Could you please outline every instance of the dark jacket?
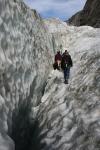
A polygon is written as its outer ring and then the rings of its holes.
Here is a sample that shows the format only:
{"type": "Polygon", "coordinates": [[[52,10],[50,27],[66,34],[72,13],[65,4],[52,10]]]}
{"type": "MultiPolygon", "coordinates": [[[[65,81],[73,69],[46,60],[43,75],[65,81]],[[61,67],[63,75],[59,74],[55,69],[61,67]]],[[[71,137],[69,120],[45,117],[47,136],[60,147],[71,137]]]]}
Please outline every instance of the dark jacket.
{"type": "Polygon", "coordinates": [[[63,54],[61,64],[61,68],[64,69],[67,67],[72,67],[73,65],[73,63],[70,55],[68,53],[67,55],[63,54]],[[67,64],[67,65],[66,66],[66,64],[67,64]]]}

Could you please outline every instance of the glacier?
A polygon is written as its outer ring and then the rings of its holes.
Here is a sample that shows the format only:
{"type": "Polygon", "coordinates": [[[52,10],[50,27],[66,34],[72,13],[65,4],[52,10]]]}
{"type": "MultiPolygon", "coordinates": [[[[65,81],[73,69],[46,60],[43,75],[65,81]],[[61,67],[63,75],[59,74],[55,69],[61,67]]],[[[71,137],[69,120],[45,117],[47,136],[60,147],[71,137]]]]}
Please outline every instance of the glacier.
{"type": "MultiPolygon", "coordinates": [[[[39,109],[38,116],[40,124],[41,131],[40,136],[45,135],[41,142],[46,144],[45,145],[42,150],[99,150],[100,148],[100,90],[100,29],[95,29],[88,26],[80,27],[66,26],[66,36],[65,40],[66,44],[64,47],[66,46],[72,57],[73,61],[73,67],[71,70],[71,75],[69,85],[65,85],[64,82],[63,75],[62,71],[53,70],[49,76],[46,85],[44,94],[41,100],[41,104],[39,109]]],[[[61,30],[61,21],[59,22],[55,20],[48,24],[49,31],[53,36],[57,36],[59,29],[61,30]],[[57,29],[56,27],[57,24],[57,29]]],[[[64,25],[63,31],[65,27],[65,23],[62,23],[62,27],[64,25]]],[[[59,39],[62,41],[64,41],[64,38],[59,39]]],[[[59,44],[59,40],[58,42],[57,44],[59,44]]]]}
{"type": "Polygon", "coordinates": [[[93,28],[88,26],[78,27],[70,26],[58,19],[42,19],[40,15],[36,11],[29,8],[21,0],[1,0],[0,3],[0,65],[0,150],[25,150],[25,148],[31,150],[35,148],[35,150],[85,150],[100,150],[100,29],[93,28]],[[68,49],[73,61],[73,66],[71,69],[71,75],[68,86],[64,84],[62,71],[53,70],[52,66],[54,59],[54,55],[59,48],[63,54],[64,49],[68,49]]]}

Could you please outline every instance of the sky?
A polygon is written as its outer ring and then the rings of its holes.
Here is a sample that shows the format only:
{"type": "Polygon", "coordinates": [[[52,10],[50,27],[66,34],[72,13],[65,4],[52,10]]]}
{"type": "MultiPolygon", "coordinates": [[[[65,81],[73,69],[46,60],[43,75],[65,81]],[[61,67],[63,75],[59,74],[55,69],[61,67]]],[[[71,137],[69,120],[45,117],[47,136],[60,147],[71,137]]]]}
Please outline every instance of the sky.
{"type": "Polygon", "coordinates": [[[25,3],[30,7],[37,10],[41,15],[44,18],[60,18],[62,20],[66,20],[72,16],[74,14],[80,10],[82,10],[83,6],[84,7],[86,0],[24,0],[25,3]]]}

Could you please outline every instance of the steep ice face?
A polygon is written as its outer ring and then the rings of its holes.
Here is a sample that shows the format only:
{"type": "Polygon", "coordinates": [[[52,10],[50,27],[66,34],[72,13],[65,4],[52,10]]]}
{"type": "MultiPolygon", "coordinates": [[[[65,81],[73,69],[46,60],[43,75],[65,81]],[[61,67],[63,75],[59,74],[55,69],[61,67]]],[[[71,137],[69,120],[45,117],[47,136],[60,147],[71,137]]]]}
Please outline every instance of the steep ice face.
{"type": "MultiPolygon", "coordinates": [[[[11,134],[12,130],[12,118],[14,117],[14,113],[20,112],[19,111],[19,106],[26,103],[25,98],[28,102],[32,102],[36,107],[40,102],[40,101],[43,91],[46,79],[50,70],[52,62],[52,55],[53,53],[52,48],[48,34],[47,30],[45,29],[44,24],[42,20],[35,10],[31,10],[28,8],[26,6],[22,1],[18,0],[1,0],[0,3],[0,150],[12,150],[11,146],[7,146],[9,145],[9,139],[5,132],[11,134]],[[5,144],[5,146],[2,145],[5,144]]],[[[14,145],[12,141],[12,144],[10,139],[10,142],[12,146],[13,144],[14,145]]]]}
{"type": "Polygon", "coordinates": [[[44,95],[41,100],[41,104],[39,110],[38,117],[40,122],[40,126],[41,130],[40,137],[44,137],[41,139],[41,143],[45,143],[44,144],[43,150],[85,150],[100,150],[100,29],[94,29],[91,27],[69,27],[69,25],[67,29],[68,33],[69,42],[67,42],[68,50],[72,57],[73,62],[73,66],[71,69],[71,74],[68,86],[64,84],[63,75],[62,71],[52,71],[47,81],[47,86],[46,84],[44,95]]]}
{"type": "Polygon", "coordinates": [[[58,50],[62,50],[60,51],[63,52],[63,50],[67,48],[67,44],[69,39],[68,35],[70,31],[70,29],[68,32],[68,27],[66,23],[61,21],[62,20],[56,19],[46,19],[44,20],[45,26],[48,30],[52,40],[53,45],[53,49],[56,54],[57,49],[58,50]]]}
{"type": "Polygon", "coordinates": [[[61,50],[61,52],[64,52],[65,49],[68,49],[70,52],[70,50],[74,52],[74,48],[75,50],[76,48],[79,52],[79,49],[83,49],[83,50],[85,49],[84,46],[88,46],[89,44],[87,44],[90,40],[90,44],[92,43],[91,40],[93,40],[94,42],[94,38],[96,42],[97,39],[99,39],[99,33],[100,35],[99,31],[98,33],[99,29],[94,30],[93,28],[88,26],[78,27],[78,28],[74,26],[69,26],[64,22],[60,21],[62,20],[56,19],[47,19],[49,20],[44,20],[45,25],[49,32],[51,36],[54,46],[55,51],[56,53],[57,49],[61,50]],[[84,44],[83,42],[84,39],[84,44]],[[79,42],[78,40],[79,38],[79,42]],[[81,41],[82,39],[82,43],[81,41]],[[73,50],[71,50],[72,48],[73,50]],[[77,45],[74,45],[75,44],[77,45]]]}

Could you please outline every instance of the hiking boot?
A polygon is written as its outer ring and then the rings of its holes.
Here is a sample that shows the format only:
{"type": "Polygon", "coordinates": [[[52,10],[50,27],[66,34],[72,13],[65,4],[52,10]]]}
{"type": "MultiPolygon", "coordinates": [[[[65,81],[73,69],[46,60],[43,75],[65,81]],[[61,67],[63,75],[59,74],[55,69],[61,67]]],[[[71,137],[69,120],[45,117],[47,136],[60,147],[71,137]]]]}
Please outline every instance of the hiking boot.
{"type": "Polygon", "coordinates": [[[60,70],[59,66],[57,69],[60,70]]]}
{"type": "Polygon", "coordinates": [[[67,84],[68,84],[68,80],[65,80],[64,83],[67,84]]]}

